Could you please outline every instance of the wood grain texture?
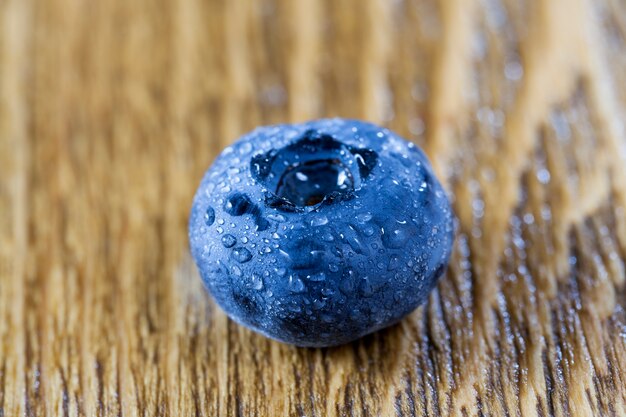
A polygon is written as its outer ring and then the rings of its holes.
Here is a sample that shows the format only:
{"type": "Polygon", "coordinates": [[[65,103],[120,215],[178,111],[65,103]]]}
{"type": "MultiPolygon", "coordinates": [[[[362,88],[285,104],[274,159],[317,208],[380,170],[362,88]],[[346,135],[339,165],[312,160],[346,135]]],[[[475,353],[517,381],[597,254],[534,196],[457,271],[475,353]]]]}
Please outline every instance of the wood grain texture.
{"type": "Polygon", "coordinates": [[[288,416],[398,416],[427,415],[553,416],[626,416],[626,33],[626,3],[620,0],[357,0],[111,1],[53,0],[4,0],[0,2],[0,416],[288,416]],[[205,293],[187,249],[186,223],[192,197],[203,172],[222,147],[257,125],[314,118],[325,116],[361,117],[390,127],[426,149],[451,196],[458,219],[458,235],[450,268],[427,304],[398,325],[347,346],[330,349],[299,349],[268,340],[230,322],[205,293]]]}

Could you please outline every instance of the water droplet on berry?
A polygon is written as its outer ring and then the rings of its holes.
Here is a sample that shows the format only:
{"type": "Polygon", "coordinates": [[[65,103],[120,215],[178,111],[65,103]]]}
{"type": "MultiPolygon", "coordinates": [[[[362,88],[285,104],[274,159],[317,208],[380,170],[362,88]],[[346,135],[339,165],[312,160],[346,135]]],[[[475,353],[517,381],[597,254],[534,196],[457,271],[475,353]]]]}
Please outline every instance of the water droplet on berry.
{"type": "Polygon", "coordinates": [[[357,214],[356,218],[359,223],[363,223],[367,222],[372,219],[372,214],[370,213],[359,213],[361,214],[357,214]]]}
{"type": "Polygon", "coordinates": [[[392,255],[389,260],[389,262],[387,268],[390,271],[392,271],[398,268],[400,264],[399,257],[396,255],[392,255]]]}
{"type": "Polygon", "coordinates": [[[230,248],[236,244],[236,238],[230,234],[227,234],[223,236],[221,240],[222,243],[225,248],[230,248]]]}
{"type": "Polygon", "coordinates": [[[307,280],[315,282],[319,282],[324,281],[326,277],[324,272],[318,272],[320,273],[309,275],[306,276],[307,280]]]}
{"type": "Polygon", "coordinates": [[[334,241],[334,238],[332,234],[329,230],[326,230],[322,233],[321,238],[322,240],[326,242],[330,242],[334,241]]]}
{"type": "Polygon", "coordinates": [[[346,230],[344,235],[344,239],[354,251],[359,254],[363,254],[365,251],[361,242],[356,232],[352,226],[348,226],[346,230]]]}
{"type": "Polygon", "coordinates": [[[211,226],[214,223],[215,219],[215,212],[213,208],[209,206],[206,211],[205,214],[205,223],[207,226],[211,226]]]}
{"type": "Polygon", "coordinates": [[[302,310],[302,308],[298,305],[294,303],[289,303],[286,308],[290,311],[294,313],[300,313],[302,310]]]}
{"type": "Polygon", "coordinates": [[[327,315],[322,315],[322,321],[327,324],[335,322],[333,316],[327,315]]]}
{"type": "Polygon", "coordinates": [[[392,249],[399,249],[404,247],[409,239],[410,235],[406,227],[396,227],[398,228],[387,229],[382,237],[382,242],[385,247],[392,249]]]}
{"type": "Polygon", "coordinates": [[[369,297],[373,295],[375,291],[374,285],[372,283],[370,278],[366,276],[361,279],[361,281],[359,287],[359,289],[362,295],[366,297],[369,297]]]}
{"type": "Polygon", "coordinates": [[[331,288],[323,288],[321,291],[322,295],[326,296],[327,297],[332,295],[336,292],[331,288]]]}
{"type": "Polygon", "coordinates": [[[252,257],[252,253],[247,249],[243,247],[238,247],[233,249],[231,253],[231,257],[235,260],[240,263],[244,263],[249,261],[252,257]]]}
{"type": "Polygon", "coordinates": [[[253,273],[251,276],[251,284],[252,288],[256,290],[260,290],[262,289],[264,284],[261,276],[258,275],[253,273]]]}
{"type": "Polygon", "coordinates": [[[286,220],[285,216],[284,216],[280,214],[270,214],[266,216],[268,218],[266,219],[272,220],[278,222],[285,222],[286,220]]]}
{"type": "Polygon", "coordinates": [[[314,227],[322,226],[328,223],[328,218],[324,215],[319,214],[313,217],[310,221],[310,225],[314,227]]]}
{"type": "Polygon", "coordinates": [[[289,279],[288,286],[291,292],[296,293],[300,293],[304,292],[305,288],[305,286],[301,279],[296,276],[290,274],[289,279]]]}
{"type": "Polygon", "coordinates": [[[374,227],[372,225],[368,224],[369,225],[365,225],[362,229],[363,234],[368,237],[373,235],[375,231],[374,227]]]}

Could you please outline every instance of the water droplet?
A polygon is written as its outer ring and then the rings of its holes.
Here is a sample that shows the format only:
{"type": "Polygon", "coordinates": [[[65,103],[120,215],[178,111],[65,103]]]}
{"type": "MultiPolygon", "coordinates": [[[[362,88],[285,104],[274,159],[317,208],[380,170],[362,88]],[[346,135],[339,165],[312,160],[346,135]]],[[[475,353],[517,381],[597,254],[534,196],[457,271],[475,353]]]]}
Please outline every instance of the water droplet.
{"type": "Polygon", "coordinates": [[[266,219],[272,220],[278,222],[285,222],[286,220],[286,219],[283,215],[279,214],[270,214],[266,216],[268,218],[266,219]]]}
{"type": "Polygon", "coordinates": [[[516,60],[513,60],[506,63],[504,69],[505,77],[509,80],[513,81],[517,81],[521,79],[524,73],[523,67],[520,62],[516,60]]]}
{"type": "Polygon", "coordinates": [[[372,214],[370,213],[359,213],[361,214],[357,214],[356,218],[359,223],[363,223],[367,222],[372,219],[372,214]]]}
{"type": "Polygon", "coordinates": [[[221,267],[220,266],[219,261],[217,262],[209,262],[208,265],[208,271],[212,273],[216,273],[221,271],[221,267]]]}
{"type": "Polygon", "coordinates": [[[354,282],[355,278],[352,271],[349,271],[347,276],[344,277],[340,283],[339,288],[341,292],[350,297],[353,296],[353,295],[355,284],[354,282]]]}
{"type": "Polygon", "coordinates": [[[248,238],[245,236],[241,238],[242,243],[246,244],[247,242],[248,244],[248,238]]]}
{"type": "Polygon", "coordinates": [[[253,273],[251,276],[251,285],[253,289],[257,290],[261,290],[263,288],[264,282],[263,284],[263,279],[258,275],[253,273]]]}
{"type": "Polygon", "coordinates": [[[571,139],[571,131],[570,124],[566,115],[562,112],[554,112],[550,117],[551,121],[551,125],[556,135],[559,140],[567,142],[571,139]]]}
{"type": "Polygon", "coordinates": [[[305,291],[305,286],[301,279],[296,276],[290,274],[289,279],[288,286],[290,291],[294,293],[301,293],[305,291]]]}
{"type": "Polygon", "coordinates": [[[236,243],[236,238],[230,234],[227,234],[223,236],[221,240],[224,247],[229,248],[233,247],[236,243]]]}
{"type": "Polygon", "coordinates": [[[362,295],[366,297],[369,297],[373,295],[375,291],[374,285],[372,283],[369,277],[365,276],[361,280],[359,287],[359,289],[362,295]]]}
{"type": "Polygon", "coordinates": [[[338,272],[339,268],[336,264],[329,264],[329,271],[332,272],[338,272]]]}
{"type": "Polygon", "coordinates": [[[242,272],[240,268],[238,266],[234,265],[231,269],[233,275],[240,277],[242,276],[242,272]]]}
{"type": "Polygon", "coordinates": [[[238,247],[233,249],[231,253],[231,257],[235,260],[240,263],[244,263],[249,261],[252,257],[252,253],[247,249],[243,247],[238,247]]]}
{"type": "Polygon", "coordinates": [[[334,241],[334,238],[332,234],[329,230],[326,230],[322,233],[321,238],[322,240],[327,242],[331,242],[334,241]]]}
{"type": "Polygon", "coordinates": [[[483,200],[477,198],[472,201],[472,208],[474,217],[478,219],[482,218],[484,216],[484,212],[485,204],[483,200]]]}
{"type": "Polygon", "coordinates": [[[355,230],[352,225],[349,225],[345,232],[343,236],[344,241],[347,242],[354,252],[359,253],[357,254],[362,254],[368,250],[363,246],[355,230]]]}
{"type": "Polygon", "coordinates": [[[326,305],[326,301],[324,299],[320,299],[314,298],[312,302],[312,307],[314,310],[318,310],[322,308],[326,305]]]}
{"type": "Polygon", "coordinates": [[[399,249],[404,247],[410,236],[407,227],[400,227],[398,228],[392,229],[385,232],[382,237],[382,242],[385,247],[393,249],[399,249]]]}
{"type": "Polygon", "coordinates": [[[362,229],[363,234],[368,237],[373,235],[375,231],[374,227],[372,225],[368,224],[369,225],[365,225],[362,229]]]}
{"type": "Polygon", "coordinates": [[[277,275],[281,277],[285,275],[286,273],[286,268],[277,268],[275,271],[277,275]]]}
{"type": "Polygon", "coordinates": [[[225,222],[224,220],[220,218],[220,219],[217,220],[217,222],[219,225],[223,225],[225,222]]]}
{"type": "Polygon", "coordinates": [[[242,144],[239,149],[240,154],[246,154],[252,151],[252,146],[250,142],[246,142],[242,144]]]}
{"type": "Polygon", "coordinates": [[[336,292],[331,288],[323,288],[321,291],[322,295],[326,296],[327,297],[332,295],[336,292]]]}
{"type": "Polygon", "coordinates": [[[315,282],[319,282],[324,281],[326,277],[324,272],[318,272],[320,273],[309,275],[306,276],[307,280],[315,282]]]}
{"type": "Polygon", "coordinates": [[[314,227],[322,226],[327,224],[328,222],[328,218],[324,215],[315,215],[310,221],[310,225],[314,227]]]}
{"type": "Polygon", "coordinates": [[[213,208],[209,206],[206,211],[205,214],[205,223],[207,226],[211,226],[214,223],[215,219],[215,212],[213,208]]]}
{"type": "Polygon", "coordinates": [[[543,168],[536,173],[537,179],[541,184],[546,184],[550,181],[551,177],[550,173],[547,169],[543,168]]]}
{"type": "Polygon", "coordinates": [[[426,268],[426,264],[425,264],[422,262],[417,262],[412,269],[418,276],[424,276],[426,268]]]}
{"type": "Polygon", "coordinates": [[[218,226],[217,228],[216,226],[216,230],[219,234],[223,233],[223,228],[218,226]]]}
{"type": "Polygon", "coordinates": [[[324,314],[326,315],[322,315],[322,322],[329,324],[334,322],[334,320],[333,316],[328,315],[324,314]]]}
{"type": "Polygon", "coordinates": [[[286,308],[290,311],[294,313],[300,313],[302,310],[302,308],[298,305],[294,303],[289,303],[286,308]]]}

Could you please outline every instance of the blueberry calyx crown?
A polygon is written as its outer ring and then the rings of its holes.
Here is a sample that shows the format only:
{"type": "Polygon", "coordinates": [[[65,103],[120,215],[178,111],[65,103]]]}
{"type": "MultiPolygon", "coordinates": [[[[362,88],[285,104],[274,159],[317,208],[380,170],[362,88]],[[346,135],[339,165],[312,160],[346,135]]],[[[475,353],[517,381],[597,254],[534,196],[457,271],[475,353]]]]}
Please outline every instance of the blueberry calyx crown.
{"type": "Polygon", "coordinates": [[[267,189],[265,200],[267,206],[289,212],[307,211],[323,205],[352,198],[361,187],[362,183],[369,175],[376,165],[378,156],[374,150],[356,148],[338,141],[331,136],[310,129],[294,142],[278,150],[273,149],[265,153],[254,156],[250,163],[252,177],[267,189]]]}

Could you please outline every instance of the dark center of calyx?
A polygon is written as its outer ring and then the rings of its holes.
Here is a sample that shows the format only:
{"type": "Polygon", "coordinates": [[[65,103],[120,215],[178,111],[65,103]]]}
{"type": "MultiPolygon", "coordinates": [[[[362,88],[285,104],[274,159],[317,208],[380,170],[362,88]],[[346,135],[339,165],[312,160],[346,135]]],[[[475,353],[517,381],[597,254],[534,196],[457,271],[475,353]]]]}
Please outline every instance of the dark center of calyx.
{"type": "Polygon", "coordinates": [[[348,197],[361,187],[362,180],[369,175],[376,163],[377,155],[374,151],[367,149],[357,149],[336,140],[331,136],[308,130],[301,138],[282,148],[255,156],[251,161],[251,169],[253,177],[265,186],[271,193],[270,206],[283,209],[312,207],[326,200],[333,201],[339,198],[348,197]]]}
{"type": "Polygon", "coordinates": [[[278,182],[275,193],[279,197],[287,200],[297,206],[313,206],[323,201],[325,197],[334,193],[341,194],[354,191],[354,179],[350,170],[338,159],[322,159],[318,160],[313,160],[288,166],[283,173],[278,182]]]}

